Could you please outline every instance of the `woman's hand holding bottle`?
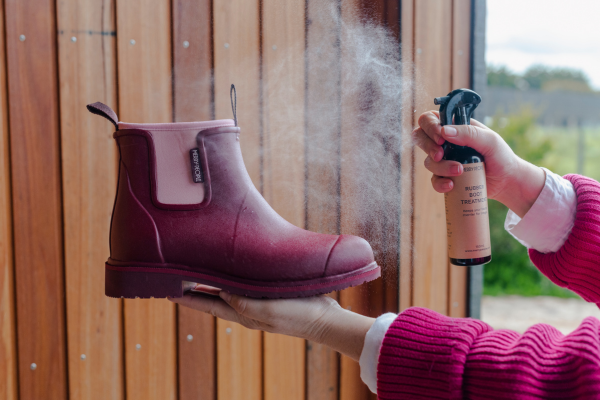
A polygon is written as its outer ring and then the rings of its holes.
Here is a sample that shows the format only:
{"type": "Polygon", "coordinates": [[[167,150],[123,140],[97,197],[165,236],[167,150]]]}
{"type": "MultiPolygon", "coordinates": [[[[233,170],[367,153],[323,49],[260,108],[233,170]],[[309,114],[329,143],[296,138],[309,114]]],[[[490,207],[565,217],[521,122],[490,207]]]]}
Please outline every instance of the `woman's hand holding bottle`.
{"type": "Polygon", "coordinates": [[[454,144],[473,148],[484,156],[487,181],[487,191],[488,197],[501,202],[522,218],[532,206],[545,185],[545,173],[542,169],[531,164],[518,157],[501,137],[501,136],[476,120],[471,119],[471,125],[441,126],[438,111],[429,111],[422,114],[418,121],[419,127],[413,131],[413,137],[416,145],[422,149],[428,155],[425,161],[425,167],[433,173],[432,180],[432,186],[438,193],[445,193],[453,189],[453,183],[451,177],[462,175],[463,167],[459,162],[443,160],[443,152],[442,145],[446,140],[454,144]]]}

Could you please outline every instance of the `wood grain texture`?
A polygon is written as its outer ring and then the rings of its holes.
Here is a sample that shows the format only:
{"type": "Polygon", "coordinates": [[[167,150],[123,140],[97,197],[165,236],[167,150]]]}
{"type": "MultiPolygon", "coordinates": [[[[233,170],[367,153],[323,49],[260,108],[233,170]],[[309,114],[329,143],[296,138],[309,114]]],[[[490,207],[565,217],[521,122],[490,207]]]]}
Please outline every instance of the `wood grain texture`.
{"type": "Polygon", "coordinates": [[[217,324],[217,354],[218,400],[230,399],[263,400],[263,376],[262,363],[263,345],[261,332],[249,330],[241,325],[218,319],[217,324]]]}
{"type": "MultiPolygon", "coordinates": [[[[443,196],[432,189],[430,180],[431,174],[423,165],[426,155],[418,149],[415,153],[414,176],[414,253],[413,305],[425,307],[444,314],[448,313],[448,270],[447,245],[443,196]]],[[[416,116],[427,110],[434,109],[433,98],[447,94],[451,88],[451,57],[452,35],[451,26],[452,2],[441,0],[423,0],[415,2],[415,61],[416,83],[420,89],[416,94],[416,116]]]]}
{"type": "Polygon", "coordinates": [[[68,391],[67,386],[62,217],[60,170],[55,6],[53,1],[45,0],[24,2],[12,0],[5,2],[10,126],[11,164],[14,229],[14,250],[18,329],[19,375],[19,394],[22,399],[65,399],[68,391]],[[38,366],[34,371],[30,367],[33,362],[38,366]],[[24,35],[25,40],[19,40],[19,35],[24,35]]]}
{"type": "MultiPolygon", "coordinates": [[[[401,224],[400,247],[399,298],[399,312],[412,306],[413,302],[413,213],[414,152],[411,132],[416,123],[414,108],[414,93],[412,89],[403,93],[402,130],[401,177],[401,224]]],[[[414,82],[414,0],[401,0],[401,33],[400,37],[401,43],[401,54],[403,79],[408,82],[414,82]]]]}
{"type": "MultiPolygon", "coordinates": [[[[452,15],[452,89],[470,87],[470,66],[471,12],[471,0],[453,0],[452,15]]],[[[467,278],[468,268],[454,265],[448,263],[449,269],[449,289],[448,312],[451,317],[467,317],[467,278]]]]}
{"type": "MultiPolygon", "coordinates": [[[[386,250],[382,261],[385,271],[383,278],[384,290],[383,305],[383,312],[399,312],[399,303],[400,289],[399,285],[401,253],[402,211],[402,198],[403,194],[402,187],[402,154],[404,147],[402,132],[403,123],[401,122],[398,131],[388,139],[384,148],[389,152],[386,156],[391,159],[394,167],[394,173],[390,178],[388,205],[385,210],[388,215],[388,220],[384,228],[386,232],[385,241],[386,250]]],[[[399,0],[386,0],[384,12],[380,17],[380,23],[387,28],[396,42],[400,43],[401,13],[399,0]]],[[[402,60],[401,47],[397,46],[395,55],[398,59],[402,60]]],[[[404,72],[400,69],[398,79],[404,80],[404,72]]]]}
{"type": "MultiPolygon", "coordinates": [[[[141,123],[164,122],[172,122],[171,37],[171,9],[169,0],[117,0],[117,7],[119,104],[120,120],[141,123]]],[[[177,395],[176,358],[176,324],[174,304],[162,299],[126,300],[124,307],[126,394],[127,399],[175,399],[177,395]]]]}
{"type": "MultiPolygon", "coordinates": [[[[172,2],[173,22],[173,36],[172,41],[174,61],[174,91],[173,95],[174,107],[174,120],[177,122],[213,120],[212,55],[212,4],[210,0],[195,1],[175,0],[172,2]]],[[[216,400],[216,322],[215,317],[188,308],[177,306],[178,336],[179,399],[216,400]]]]}
{"type": "MultiPolygon", "coordinates": [[[[276,212],[296,226],[305,227],[304,189],[305,175],[304,152],[304,117],[305,77],[304,73],[305,25],[304,3],[296,0],[262,0],[262,36],[263,62],[262,66],[263,90],[263,195],[276,212]]],[[[305,400],[305,340],[274,334],[264,333],[264,400],[287,399],[305,400]]]]}
{"type": "Polygon", "coordinates": [[[212,4],[210,0],[189,1],[183,0],[172,0],[173,14],[173,34],[172,41],[174,61],[174,90],[173,97],[175,122],[201,121],[213,119],[213,93],[212,70],[213,63],[212,50],[212,4]]]}
{"type": "Polygon", "coordinates": [[[0,398],[8,400],[16,400],[18,395],[17,388],[17,363],[15,306],[14,289],[14,279],[12,215],[9,136],[8,117],[6,62],[4,20],[4,7],[0,7],[0,14],[0,72],[0,398]]]}
{"type": "MultiPolygon", "coordinates": [[[[340,198],[341,94],[340,82],[341,78],[340,39],[340,12],[338,4],[316,0],[307,1],[306,54],[305,134],[306,196],[306,229],[316,232],[331,234],[339,234],[340,226],[340,198]]],[[[307,342],[306,353],[306,400],[337,400],[339,396],[339,354],[326,346],[317,343],[307,342]]],[[[339,301],[339,293],[331,293],[330,296],[339,301]]]]}
{"type": "Polygon", "coordinates": [[[110,123],[89,113],[84,106],[98,100],[116,107],[116,42],[114,4],[111,0],[88,0],[77,2],[61,1],[57,2],[60,101],[65,250],[65,277],[66,281],[69,393],[72,398],[99,399],[122,399],[124,395],[122,341],[122,301],[104,296],[104,264],[109,254],[109,230],[116,185],[117,152],[112,135],[114,128],[110,123]]]}
{"type": "Polygon", "coordinates": [[[233,118],[230,99],[230,84],[235,84],[237,92],[237,114],[238,124],[241,128],[240,141],[245,165],[255,186],[262,191],[261,108],[260,73],[260,25],[259,0],[213,0],[213,11],[214,75],[215,119],[229,119],[233,118]]]}
{"type": "MultiPolygon", "coordinates": [[[[261,164],[260,63],[260,17],[258,0],[213,0],[213,27],[215,103],[215,115],[217,119],[232,118],[229,90],[232,83],[236,85],[237,93],[237,112],[238,124],[241,128],[240,141],[245,165],[255,186],[261,190],[261,164]]],[[[217,320],[217,384],[218,400],[238,399],[262,399],[263,393],[262,333],[222,320],[217,320]]]]}
{"type": "MultiPolygon", "coordinates": [[[[379,196],[369,204],[368,196],[370,189],[381,190],[380,173],[376,177],[371,176],[374,159],[374,137],[365,128],[366,119],[364,112],[368,109],[369,95],[360,96],[364,91],[369,78],[364,76],[356,66],[360,52],[353,41],[354,32],[364,40],[364,33],[360,29],[360,25],[364,20],[363,3],[359,0],[341,2],[341,14],[342,26],[340,43],[342,72],[341,87],[341,164],[340,168],[341,208],[340,230],[342,234],[351,234],[365,238],[371,245],[376,256],[376,261],[380,264],[384,244],[380,230],[382,219],[378,218],[379,196]]],[[[340,305],[355,312],[366,315],[382,310],[382,277],[375,281],[359,286],[340,291],[340,305]]],[[[369,398],[370,391],[360,378],[360,369],[357,362],[343,355],[340,359],[340,400],[360,400],[369,398]]]]}
{"type": "MultiPolygon", "coordinates": [[[[365,315],[378,316],[387,311],[398,311],[398,285],[400,238],[401,194],[400,157],[401,153],[400,120],[393,117],[400,109],[400,99],[388,99],[389,92],[382,88],[384,84],[400,87],[402,76],[399,67],[400,47],[395,45],[399,34],[398,9],[389,6],[387,1],[370,2],[353,1],[341,3],[342,19],[343,23],[341,45],[342,80],[341,179],[341,234],[352,234],[365,238],[372,246],[377,263],[382,267],[382,278],[356,288],[347,289],[341,292],[340,301],[342,306],[365,315]],[[385,39],[381,37],[375,38],[380,32],[374,29],[372,24],[388,28],[385,39]],[[377,67],[378,63],[389,63],[387,75],[383,77],[377,67]],[[376,62],[368,62],[367,47],[373,56],[380,59],[376,62]],[[393,109],[386,100],[390,100],[399,109],[393,109]],[[398,75],[390,75],[389,70],[398,75]]],[[[367,387],[361,382],[359,364],[345,357],[341,357],[340,397],[344,399],[364,399],[373,397],[367,387]]]]}
{"type": "Polygon", "coordinates": [[[216,399],[216,358],[217,354],[216,347],[216,318],[209,314],[205,314],[195,310],[183,307],[178,307],[178,344],[179,388],[180,399],[194,399],[203,400],[208,399],[212,400],[216,399]]]}

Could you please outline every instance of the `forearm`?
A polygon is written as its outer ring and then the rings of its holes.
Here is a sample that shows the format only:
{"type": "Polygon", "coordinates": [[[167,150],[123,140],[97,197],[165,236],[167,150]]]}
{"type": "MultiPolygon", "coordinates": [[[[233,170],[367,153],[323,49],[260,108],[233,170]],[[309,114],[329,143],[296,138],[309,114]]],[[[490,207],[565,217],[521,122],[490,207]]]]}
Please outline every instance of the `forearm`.
{"type": "Polygon", "coordinates": [[[311,340],[325,345],[340,353],[358,361],[364,346],[365,336],[375,321],[375,319],[358,314],[344,309],[340,307],[337,307],[323,317],[328,319],[323,325],[323,327],[311,340]]]}

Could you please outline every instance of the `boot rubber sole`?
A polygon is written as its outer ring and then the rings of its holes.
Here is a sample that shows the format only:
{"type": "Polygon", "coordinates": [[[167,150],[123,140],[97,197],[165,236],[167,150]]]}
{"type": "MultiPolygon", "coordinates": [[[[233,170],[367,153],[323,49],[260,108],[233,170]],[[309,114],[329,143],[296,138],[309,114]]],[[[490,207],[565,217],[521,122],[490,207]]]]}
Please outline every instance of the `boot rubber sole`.
{"type": "Polygon", "coordinates": [[[117,298],[178,298],[184,296],[183,281],[189,281],[218,288],[234,294],[257,298],[284,298],[307,297],[332,292],[361,284],[378,278],[381,274],[380,267],[374,262],[360,269],[347,274],[288,283],[276,282],[272,283],[252,282],[245,280],[238,281],[180,269],[175,266],[156,265],[143,263],[139,264],[127,264],[110,260],[105,264],[105,294],[110,297],[117,298]]]}

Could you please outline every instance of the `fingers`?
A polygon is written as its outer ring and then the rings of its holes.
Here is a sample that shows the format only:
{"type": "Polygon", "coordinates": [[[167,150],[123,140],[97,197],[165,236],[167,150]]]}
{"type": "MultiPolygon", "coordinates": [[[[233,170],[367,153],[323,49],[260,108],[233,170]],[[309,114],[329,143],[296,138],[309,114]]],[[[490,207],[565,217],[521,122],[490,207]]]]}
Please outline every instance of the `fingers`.
{"type": "Polygon", "coordinates": [[[222,319],[234,322],[240,322],[238,313],[222,299],[218,297],[198,294],[187,294],[180,298],[169,298],[170,301],[199,311],[207,313],[222,319]]]}
{"type": "Polygon", "coordinates": [[[449,125],[442,128],[442,137],[446,140],[457,145],[471,147],[483,154],[490,152],[498,146],[499,136],[493,131],[483,127],[472,125],[449,125]]]}
{"type": "Polygon", "coordinates": [[[463,167],[459,162],[446,160],[442,160],[438,162],[434,162],[429,155],[425,160],[424,164],[427,169],[433,173],[431,180],[434,190],[440,193],[445,193],[450,191],[454,186],[453,181],[448,177],[461,175],[463,172],[463,167]]]}
{"type": "Polygon", "coordinates": [[[429,111],[424,113],[419,117],[418,122],[419,126],[424,132],[435,144],[439,145],[443,144],[444,140],[442,137],[442,128],[440,124],[439,113],[433,111],[429,111]]]}
{"type": "Polygon", "coordinates": [[[452,180],[448,178],[440,176],[434,175],[433,175],[431,179],[432,185],[435,191],[439,193],[445,193],[450,191],[453,189],[454,185],[452,180]]]}
{"type": "Polygon", "coordinates": [[[463,165],[456,161],[442,160],[436,163],[429,155],[424,162],[425,167],[431,172],[435,175],[444,177],[457,176],[461,175],[463,172],[463,165]]]}
{"type": "Polygon", "coordinates": [[[434,160],[437,161],[442,160],[444,152],[442,147],[434,142],[425,132],[422,128],[418,128],[413,131],[413,136],[415,144],[420,148],[434,160]]]}
{"type": "Polygon", "coordinates": [[[490,129],[487,126],[477,120],[470,118],[471,125],[482,128],[486,129],[490,129]]]}

